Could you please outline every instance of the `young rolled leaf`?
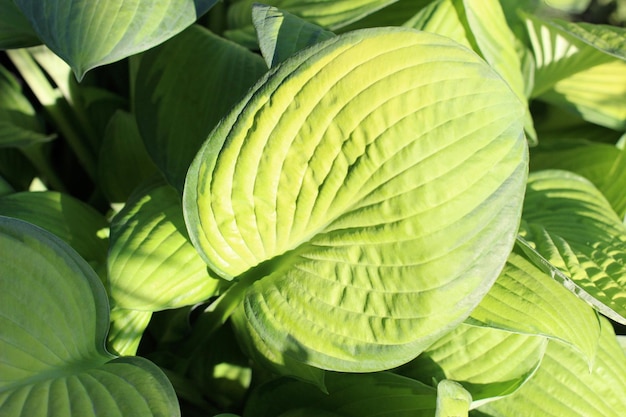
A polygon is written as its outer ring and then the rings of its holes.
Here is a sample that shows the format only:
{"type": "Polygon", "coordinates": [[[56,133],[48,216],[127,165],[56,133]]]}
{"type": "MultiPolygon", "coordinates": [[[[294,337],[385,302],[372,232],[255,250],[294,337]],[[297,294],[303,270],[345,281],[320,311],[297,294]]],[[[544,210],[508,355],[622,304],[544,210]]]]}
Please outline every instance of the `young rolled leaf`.
{"type": "Polygon", "coordinates": [[[437,404],[435,417],[467,417],[469,412],[469,408],[472,401],[472,396],[464,389],[462,385],[450,380],[442,380],[437,386],[437,404]]]}
{"type": "Polygon", "coordinates": [[[543,337],[519,334],[486,327],[479,327],[462,324],[440,339],[414,360],[399,368],[396,372],[429,385],[447,379],[460,382],[471,396],[473,408],[481,404],[512,394],[531,378],[539,366],[544,355],[547,345],[547,339],[543,337]]]}
{"type": "Polygon", "coordinates": [[[193,304],[204,300],[213,295],[220,280],[208,274],[206,266],[192,246],[188,239],[181,210],[180,199],[175,189],[160,180],[156,179],[145,184],[133,194],[122,211],[113,219],[111,230],[111,245],[108,258],[108,270],[111,300],[115,307],[132,310],[155,311],[193,304]]]}
{"type": "Polygon", "coordinates": [[[552,265],[557,268],[568,277],[587,294],[594,298],[593,305],[610,318],[622,323],[626,323],[626,307],[622,301],[626,293],[626,227],[617,216],[608,202],[592,183],[582,177],[566,171],[548,170],[530,173],[524,206],[523,223],[520,232],[521,237],[552,265]]]}
{"type": "Polygon", "coordinates": [[[618,344],[614,333],[608,320],[602,318],[602,331],[597,358],[591,372],[586,361],[566,346],[560,343],[550,342],[542,363],[536,374],[518,391],[511,396],[479,407],[480,416],[490,416],[494,417],[509,416],[552,417],[570,416],[575,417],[620,417],[626,409],[626,357],[618,344]]]}
{"type": "Polygon", "coordinates": [[[467,317],[495,280],[510,251],[516,233],[527,166],[527,151],[523,136],[524,107],[501,78],[474,53],[444,37],[404,28],[387,28],[353,32],[319,43],[282,62],[256,85],[212,133],[189,169],[183,202],[186,222],[192,241],[209,266],[226,279],[238,278],[228,302],[238,303],[242,337],[263,340],[268,356],[296,355],[292,358],[325,369],[349,371],[383,370],[406,362],[467,317]]]}
{"type": "Polygon", "coordinates": [[[141,358],[115,358],[105,350],[104,345],[109,319],[106,293],[97,276],[85,261],[65,243],[53,235],[31,224],[15,219],[0,216],[0,326],[2,333],[0,340],[0,415],[8,417],[47,415],[113,416],[128,417],[141,415],[158,416],[179,416],[176,396],[164,374],[153,363],[141,358]]]}
{"type": "Polygon", "coordinates": [[[299,50],[305,47],[335,36],[335,34],[307,21],[289,13],[270,6],[254,4],[252,9],[253,21],[259,41],[259,45],[263,56],[269,68],[281,62],[299,50]]]}
{"type": "Polygon", "coordinates": [[[245,93],[267,70],[262,58],[240,46],[215,35],[195,24],[170,41],[142,55],[136,77],[135,104],[137,123],[148,152],[167,180],[182,193],[186,172],[198,150],[216,124],[245,93]]]}
{"type": "Polygon", "coordinates": [[[30,22],[35,31],[47,46],[71,66],[77,78],[81,80],[86,72],[95,67],[114,62],[154,47],[182,31],[215,4],[217,0],[170,0],[155,2],[148,0],[94,0],[89,2],[70,0],[15,0],[16,4],[30,22]]]}
{"type": "Polygon", "coordinates": [[[524,257],[515,251],[510,256],[502,272],[491,289],[472,313],[466,322],[474,325],[490,327],[527,335],[539,335],[558,340],[573,347],[592,365],[597,349],[597,341],[600,336],[600,327],[595,313],[591,307],[581,300],[524,257]]]}

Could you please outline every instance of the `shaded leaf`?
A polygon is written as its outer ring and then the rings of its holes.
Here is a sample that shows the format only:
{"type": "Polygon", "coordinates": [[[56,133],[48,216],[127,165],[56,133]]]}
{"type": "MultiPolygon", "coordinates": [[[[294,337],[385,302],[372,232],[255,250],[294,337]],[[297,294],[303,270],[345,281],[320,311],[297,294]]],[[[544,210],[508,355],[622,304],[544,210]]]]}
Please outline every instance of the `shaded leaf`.
{"type": "Polygon", "coordinates": [[[163,45],[148,52],[142,56],[136,78],[134,106],[136,110],[137,123],[147,151],[169,182],[181,191],[187,170],[194,156],[215,125],[247,90],[267,69],[262,58],[231,42],[225,40],[198,26],[193,26],[163,45]]]}
{"type": "Polygon", "coordinates": [[[111,227],[111,245],[108,258],[108,270],[111,300],[115,307],[134,310],[153,311],[193,304],[204,300],[213,295],[220,281],[209,274],[205,265],[189,241],[185,229],[179,197],[174,189],[160,180],[154,180],[139,188],[131,197],[123,209],[113,219],[111,227]]]}
{"type": "Polygon", "coordinates": [[[243,417],[305,416],[317,415],[322,416],[362,417],[382,415],[392,417],[432,417],[436,407],[436,390],[411,379],[388,373],[356,374],[342,374],[328,373],[327,378],[328,394],[314,389],[309,384],[285,378],[278,379],[265,384],[254,391],[246,404],[243,417]]]}
{"type": "Polygon", "coordinates": [[[29,415],[134,416],[140,415],[171,416],[179,415],[175,393],[161,371],[153,364],[142,358],[114,358],[104,350],[104,344],[108,323],[108,308],[105,290],[95,273],[77,253],[55,236],[31,224],[15,219],[0,217],[0,253],[3,259],[0,263],[0,326],[2,333],[0,340],[0,414],[8,417],[29,415]]]}
{"type": "Polygon", "coordinates": [[[16,48],[22,48],[36,45],[42,43],[39,39],[26,18],[17,7],[13,0],[0,0],[0,50],[16,48]]]}

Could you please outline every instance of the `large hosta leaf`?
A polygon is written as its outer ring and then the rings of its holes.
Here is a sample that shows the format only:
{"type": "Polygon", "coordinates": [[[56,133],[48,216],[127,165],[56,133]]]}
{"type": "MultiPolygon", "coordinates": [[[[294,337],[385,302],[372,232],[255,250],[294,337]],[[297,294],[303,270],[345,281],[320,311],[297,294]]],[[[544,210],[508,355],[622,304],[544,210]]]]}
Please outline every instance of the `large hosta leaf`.
{"type": "Polygon", "coordinates": [[[535,172],[530,175],[524,205],[523,223],[521,229],[521,235],[538,253],[568,277],[585,293],[595,300],[590,300],[601,312],[622,323],[626,323],[626,306],[623,301],[626,294],[626,228],[602,194],[587,179],[566,171],[548,170],[535,172]]]}
{"type": "Polygon", "coordinates": [[[522,131],[524,108],[502,79],[474,53],[443,37],[403,28],[355,31],[315,45],[278,65],[270,74],[260,81],[209,137],[188,172],[183,204],[190,237],[207,263],[226,279],[238,278],[229,301],[239,303],[240,335],[261,341],[268,356],[280,358],[286,355],[321,368],[356,371],[375,370],[396,366],[412,358],[467,316],[494,282],[509,253],[517,227],[526,172],[526,149],[522,131]]]}
{"type": "Polygon", "coordinates": [[[14,0],[17,5],[28,19],[36,32],[46,45],[70,65],[79,80],[89,70],[97,66],[113,62],[143,51],[155,46],[172,37],[191,24],[214,4],[217,0],[171,0],[155,2],[148,0],[94,0],[89,2],[72,0],[14,0]]]}
{"type": "Polygon", "coordinates": [[[585,360],[562,344],[550,342],[542,363],[536,374],[518,391],[513,395],[479,408],[484,414],[476,414],[481,416],[504,417],[514,416],[535,417],[559,417],[563,416],[582,417],[621,417],[626,409],[626,358],[617,341],[610,324],[606,319],[602,319],[602,336],[599,342],[599,352],[593,368],[590,370],[585,360]]]}
{"type": "Polygon", "coordinates": [[[20,220],[0,216],[0,368],[0,415],[8,417],[49,415],[58,416],[179,416],[175,394],[164,374],[153,364],[142,358],[115,358],[104,350],[104,343],[108,322],[108,305],[104,288],[91,268],[65,243],[42,229],[20,220]]]}

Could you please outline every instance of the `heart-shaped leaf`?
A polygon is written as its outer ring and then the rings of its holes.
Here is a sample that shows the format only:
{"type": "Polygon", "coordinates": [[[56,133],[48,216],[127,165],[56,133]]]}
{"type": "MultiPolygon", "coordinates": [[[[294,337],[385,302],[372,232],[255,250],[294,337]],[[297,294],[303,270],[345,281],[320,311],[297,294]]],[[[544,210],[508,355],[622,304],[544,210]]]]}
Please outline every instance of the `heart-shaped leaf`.
{"type": "Polygon", "coordinates": [[[116,416],[127,417],[142,415],[159,416],[175,416],[179,414],[175,393],[164,374],[153,363],[141,358],[115,358],[103,349],[109,320],[106,293],[98,278],[86,262],[66,244],[53,235],[31,224],[15,219],[0,216],[0,385],[0,415],[8,417],[46,415],[116,416]]]}
{"type": "Polygon", "coordinates": [[[70,65],[79,80],[92,68],[116,61],[151,48],[174,36],[188,26],[215,4],[217,0],[169,0],[156,2],[148,0],[93,0],[88,2],[72,0],[14,0],[17,5],[30,22],[35,31],[47,46],[70,65]]]}
{"type": "Polygon", "coordinates": [[[253,88],[213,132],[188,171],[183,204],[190,238],[207,263],[225,279],[239,278],[229,292],[242,295],[224,298],[239,305],[241,337],[262,340],[266,355],[279,359],[286,355],[320,368],[353,371],[381,370],[405,363],[464,319],[490,288],[511,250],[519,218],[526,171],[526,148],[522,132],[524,107],[500,77],[474,53],[443,37],[404,28],[390,28],[356,31],[319,43],[282,62],[253,88]]]}

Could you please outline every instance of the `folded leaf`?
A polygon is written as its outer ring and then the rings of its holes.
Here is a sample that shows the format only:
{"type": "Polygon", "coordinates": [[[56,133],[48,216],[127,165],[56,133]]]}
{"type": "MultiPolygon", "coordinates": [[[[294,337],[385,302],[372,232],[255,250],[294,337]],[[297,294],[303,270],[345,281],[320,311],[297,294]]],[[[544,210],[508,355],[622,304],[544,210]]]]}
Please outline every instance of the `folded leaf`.
{"type": "Polygon", "coordinates": [[[189,170],[183,199],[185,217],[191,240],[210,267],[227,279],[237,278],[226,299],[238,305],[241,337],[262,340],[264,355],[279,359],[285,355],[314,366],[331,370],[366,371],[387,369],[407,361],[466,318],[494,282],[510,251],[516,231],[526,173],[526,145],[522,134],[524,107],[500,77],[474,53],[443,37],[401,27],[351,32],[317,44],[282,62],[256,85],[212,133],[189,170]]]}
{"type": "Polygon", "coordinates": [[[168,181],[181,192],[187,170],[198,150],[216,124],[245,93],[267,70],[262,58],[257,55],[198,26],[194,25],[170,41],[142,55],[136,77],[134,106],[136,110],[137,123],[147,151],[168,181]]]}

